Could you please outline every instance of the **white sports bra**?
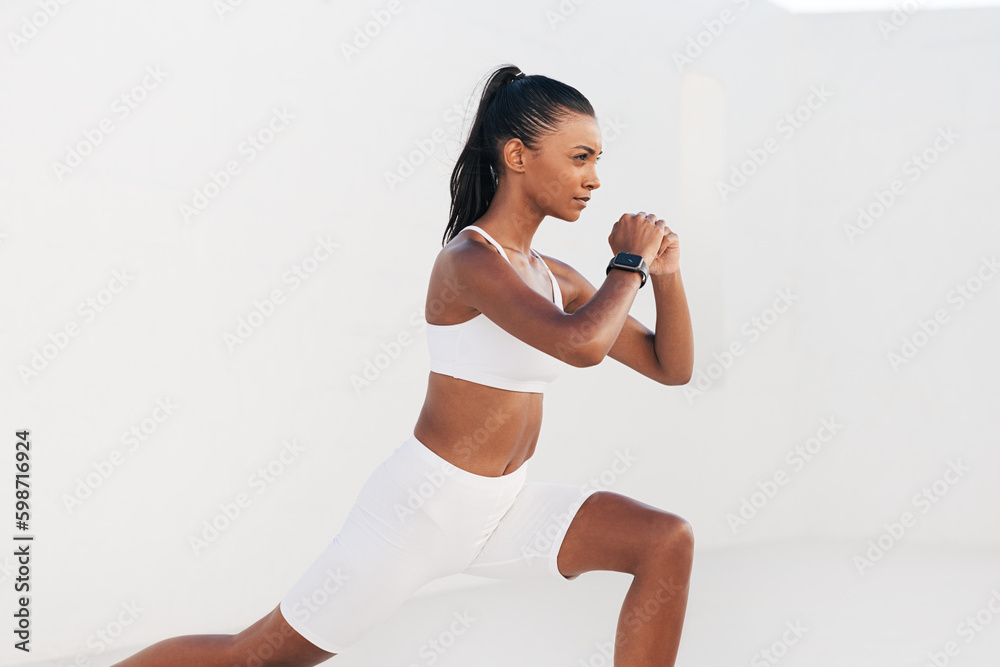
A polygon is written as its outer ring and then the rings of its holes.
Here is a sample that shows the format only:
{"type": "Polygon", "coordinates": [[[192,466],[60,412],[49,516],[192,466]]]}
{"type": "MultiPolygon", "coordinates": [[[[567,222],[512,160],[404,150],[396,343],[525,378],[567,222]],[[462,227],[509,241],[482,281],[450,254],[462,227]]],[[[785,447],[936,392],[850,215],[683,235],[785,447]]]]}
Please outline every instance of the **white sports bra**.
{"type": "MultiPolygon", "coordinates": [[[[528,344],[504,330],[480,312],[471,319],[457,324],[445,325],[427,324],[427,340],[430,357],[430,371],[484,385],[512,391],[540,393],[561,374],[568,364],[528,344]]],[[[553,301],[562,311],[563,305],[561,292],[558,281],[542,259],[552,285],[553,301]]],[[[465,229],[471,228],[484,236],[510,262],[501,245],[480,228],[469,224],[465,229]]],[[[532,249],[532,253],[541,260],[540,256],[532,249]]]]}

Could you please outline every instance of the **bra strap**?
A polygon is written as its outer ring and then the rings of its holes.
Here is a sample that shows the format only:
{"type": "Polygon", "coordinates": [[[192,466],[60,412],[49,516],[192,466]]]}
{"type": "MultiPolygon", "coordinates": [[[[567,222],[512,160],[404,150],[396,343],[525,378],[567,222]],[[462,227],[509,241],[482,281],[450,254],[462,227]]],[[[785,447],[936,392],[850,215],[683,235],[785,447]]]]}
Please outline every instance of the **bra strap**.
{"type": "Polygon", "coordinates": [[[510,263],[511,263],[506,253],[500,244],[496,241],[488,234],[478,226],[470,224],[463,228],[464,229],[471,228],[475,230],[483,236],[493,245],[497,248],[505,259],[510,263]]]}
{"type": "Polygon", "coordinates": [[[550,279],[553,295],[553,302],[561,308],[562,308],[562,304],[561,291],[557,281],[553,273],[539,253],[532,248],[531,251],[542,264],[546,271],[550,279]]]}

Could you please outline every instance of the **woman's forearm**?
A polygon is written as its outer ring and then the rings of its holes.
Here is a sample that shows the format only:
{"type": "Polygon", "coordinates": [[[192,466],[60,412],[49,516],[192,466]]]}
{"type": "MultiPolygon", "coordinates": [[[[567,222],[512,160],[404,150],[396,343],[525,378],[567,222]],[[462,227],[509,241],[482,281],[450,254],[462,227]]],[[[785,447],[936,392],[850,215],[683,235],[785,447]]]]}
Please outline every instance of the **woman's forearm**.
{"type": "Polygon", "coordinates": [[[670,379],[669,384],[684,384],[689,381],[693,372],[694,355],[693,342],[693,330],[685,292],[679,269],[672,273],[651,275],[656,307],[656,314],[654,347],[657,359],[666,376],[670,379]]]}

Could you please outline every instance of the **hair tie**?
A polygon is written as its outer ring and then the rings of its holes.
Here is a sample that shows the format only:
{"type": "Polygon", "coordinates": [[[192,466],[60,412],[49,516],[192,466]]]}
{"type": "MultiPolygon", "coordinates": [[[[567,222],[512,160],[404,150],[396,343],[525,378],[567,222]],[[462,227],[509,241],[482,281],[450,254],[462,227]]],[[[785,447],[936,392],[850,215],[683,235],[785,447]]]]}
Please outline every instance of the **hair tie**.
{"type": "Polygon", "coordinates": [[[526,76],[524,72],[522,71],[518,73],[513,77],[514,80],[518,80],[525,77],[526,76]]]}

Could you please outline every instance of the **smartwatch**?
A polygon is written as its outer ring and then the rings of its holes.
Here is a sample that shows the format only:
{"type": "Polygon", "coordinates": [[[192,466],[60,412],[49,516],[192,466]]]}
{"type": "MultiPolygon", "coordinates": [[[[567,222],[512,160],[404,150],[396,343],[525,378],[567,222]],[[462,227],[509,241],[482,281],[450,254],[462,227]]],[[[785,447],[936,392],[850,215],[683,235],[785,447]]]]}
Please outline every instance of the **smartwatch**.
{"type": "Polygon", "coordinates": [[[640,273],[642,277],[640,288],[644,285],[649,276],[649,269],[641,255],[624,252],[619,252],[615,256],[609,263],[606,270],[606,276],[612,268],[617,268],[640,273]]]}

